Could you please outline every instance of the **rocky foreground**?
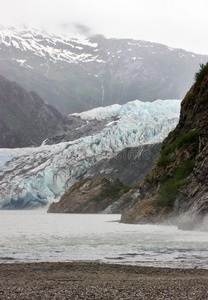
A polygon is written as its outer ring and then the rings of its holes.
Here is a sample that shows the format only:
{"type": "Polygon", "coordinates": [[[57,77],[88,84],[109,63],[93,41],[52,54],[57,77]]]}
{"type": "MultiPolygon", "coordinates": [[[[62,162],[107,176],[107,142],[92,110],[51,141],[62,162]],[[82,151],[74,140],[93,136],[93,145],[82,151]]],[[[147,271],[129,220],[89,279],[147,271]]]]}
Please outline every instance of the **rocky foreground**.
{"type": "Polygon", "coordinates": [[[186,269],[175,269],[114,265],[94,263],[33,263],[29,264],[0,264],[0,299],[91,299],[161,299],[208,299],[208,270],[186,269]]]}

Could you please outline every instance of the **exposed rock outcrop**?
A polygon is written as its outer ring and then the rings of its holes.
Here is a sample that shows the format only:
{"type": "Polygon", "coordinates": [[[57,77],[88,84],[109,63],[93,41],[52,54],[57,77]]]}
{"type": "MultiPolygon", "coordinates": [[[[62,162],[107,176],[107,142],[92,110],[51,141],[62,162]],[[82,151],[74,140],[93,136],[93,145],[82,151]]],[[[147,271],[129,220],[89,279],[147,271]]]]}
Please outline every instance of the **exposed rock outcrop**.
{"type": "Polygon", "coordinates": [[[157,144],[144,145],[132,148],[126,148],[110,159],[104,159],[94,165],[87,174],[87,178],[83,179],[76,183],[63,195],[58,203],[52,203],[49,208],[48,212],[53,213],[107,213],[105,214],[117,213],[121,214],[125,208],[130,207],[137,201],[140,199],[140,193],[138,189],[127,187],[138,184],[152,168],[155,158],[158,157],[161,144],[157,142],[157,144]],[[97,174],[101,174],[102,176],[97,177],[97,174]],[[128,185],[126,187],[123,183],[128,185]]]}
{"type": "Polygon", "coordinates": [[[124,208],[128,206],[132,198],[128,193],[129,187],[125,186],[117,179],[109,180],[102,177],[97,177],[95,180],[89,177],[85,179],[75,183],[61,198],[59,202],[51,204],[48,210],[49,213],[101,213],[108,208],[108,210],[104,213],[120,213],[124,208]],[[121,200],[115,205],[119,198],[121,200]]]}
{"type": "Polygon", "coordinates": [[[108,179],[117,178],[123,183],[129,186],[133,186],[139,184],[152,169],[154,165],[155,160],[158,158],[161,146],[161,143],[157,143],[153,144],[149,144],[141,145],[137,147],[128,147],[121,151],[110,159],[104,159],[98,162],[92,166],[87,175],[91,177],[96,178],[98,174],[108,179]]]}
{"type": "Polygon", "coordinates": [[[28,92],[15,82],[10,81],[1,76],[0,77],[0,144],[0,148],[9,148],[33,146],[38,146],[49,136],[54,132],[59,124],[62,123],[64,118],[60,112],[51,105],[47,104],[36,92],[28,92]]]}
{"type": "MultiPolygon", "coordinates": [[[[200,76],[196,76],[196,82],[187,94],[181,104],[181,111],[179,123],[174,131],[172,131],[164,141],[162,145],[160,156],[155,166],[152,171],[140,185],[139,190],[141,195],[140,202],[136,203],[133,207],[127,208],[122,215],[121,222],[130,223],[147,223],[145,222],[156,223],[170,219],[182,229],[190,229],[199,228],[202,221],[204,221],[208,214],[208,74],[208,64],[202,68],[198,74],[206,73],[199,81],[200,76]]],[[[204,224],[203,230],[208,230],[208,222],[204,224]]]]}
{"type": "Polygon", "coordinates": [[[89,121],[84,120],[78,116],[70,115],[64,117],[64,122],[60,124],[55,133],[47,139],[46,144],[50,145],[55,144],[62,142],[66,142],[75,140],[84,137],[96,134],[97,133],[101,132],[108,122],[116,120],[115,119],[117,118],[112,118],[111,120],[107,119],[101,120],[93,119],[89,121]]]}

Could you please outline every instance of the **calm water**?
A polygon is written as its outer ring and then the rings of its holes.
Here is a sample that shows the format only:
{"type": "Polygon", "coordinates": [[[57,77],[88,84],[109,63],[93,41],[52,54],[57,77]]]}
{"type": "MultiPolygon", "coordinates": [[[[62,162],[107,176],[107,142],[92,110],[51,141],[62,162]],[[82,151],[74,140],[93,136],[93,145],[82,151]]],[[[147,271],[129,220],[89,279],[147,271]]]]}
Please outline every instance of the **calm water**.
{"type": "Polygon", "coordinates": [[[42,210],[35,211],[0,211],[0,263],[15,262],[68,261],[96,261],[108,263],[130,264],[150,266],[175,267],[181,267],[186,268],[191,267],[208,268],[208,233],[204,232],[188,231],[184,231],[178,230],[176,226],[137,225],[121,224],[117,222],[120,218],[120,215],[90,215],[68,214],[48,214],[42,210]]]}

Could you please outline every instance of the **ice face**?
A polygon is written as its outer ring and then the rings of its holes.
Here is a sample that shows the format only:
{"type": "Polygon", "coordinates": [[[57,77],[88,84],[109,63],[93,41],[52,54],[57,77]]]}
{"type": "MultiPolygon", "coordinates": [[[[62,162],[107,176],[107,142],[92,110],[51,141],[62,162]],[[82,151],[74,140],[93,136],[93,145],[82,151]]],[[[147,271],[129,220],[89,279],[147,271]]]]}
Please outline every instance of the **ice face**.
{"type": "Polygon", "coordinates": [[[137,100],[123,105],[114,105],[107,107],[94,109],[77,115],[84,119],[89,120],[95,118],[100,119],[109,118],[110,122],[106,126],[101,132],[94,135],[81,138],[71,142],[66,142],[54,145],[45,145],[35,148],[11,149],[0,149],[0,176],[1,180],[0,193],[0,208],[10,209],[27,208],[42,206],[61,196],[71,185],[82,177],[91,167],[96,162],[104,158],[112,157],[114,154],[127,147],[132,147],[144,144],[160,142],[177,126],[180,109],[180,100],[158,100],[154,102],[141,102],[137,100]],[[112,121],[112,117],[116,117],[116,121],[112,121]]]}
{"type": "Polygon", "coordinates": [[[143,102],[136,100],[127,103],[123,105],[115,104],[107,107],[103,107],[95,108],[85,112],[79,113],[74,113],[73,115],[79,116],[83,119],[87,120],[96,119],[100,120],[108,118],[117,117],[129,117],[133,116],[135,120],[136,119],[141,121],[144,119],[148,121],[155,117],[159,119],[166,117],[169,118],[174,117],[173,113],[177,119],[180,108],[180,100],[159,100],[152,102],[143,102]]]}

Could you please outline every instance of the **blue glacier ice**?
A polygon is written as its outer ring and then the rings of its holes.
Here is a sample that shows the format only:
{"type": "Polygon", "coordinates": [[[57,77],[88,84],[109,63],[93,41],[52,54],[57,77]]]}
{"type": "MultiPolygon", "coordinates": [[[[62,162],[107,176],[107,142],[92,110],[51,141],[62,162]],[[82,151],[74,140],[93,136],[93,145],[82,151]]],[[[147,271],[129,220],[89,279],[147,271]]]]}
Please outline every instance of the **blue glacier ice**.
{"type": "Polygon", "coordinates": [[[0,149],[0,209],[6,209],[33,208],[43,206],[57,199],[74,183],[78,180],[98,161],[104,158],[110,158],[124,148],[147,144],[160,142],[167,136],[170,131],[174,129],[178,122],[180,110],[180,100],[158,100],[154,102],[143,102],[136,100],[123,105],[116,104],[108,107],[97,108],[83,113],[73,114],[86,120],[97,119],[109,119],[109,122],[101,132],[72,141],[51,145],[44,145],[34,148],[10,149],[0,149]],[[116,121],[112,121],[112,117],[116,117],[116,121]]]}

